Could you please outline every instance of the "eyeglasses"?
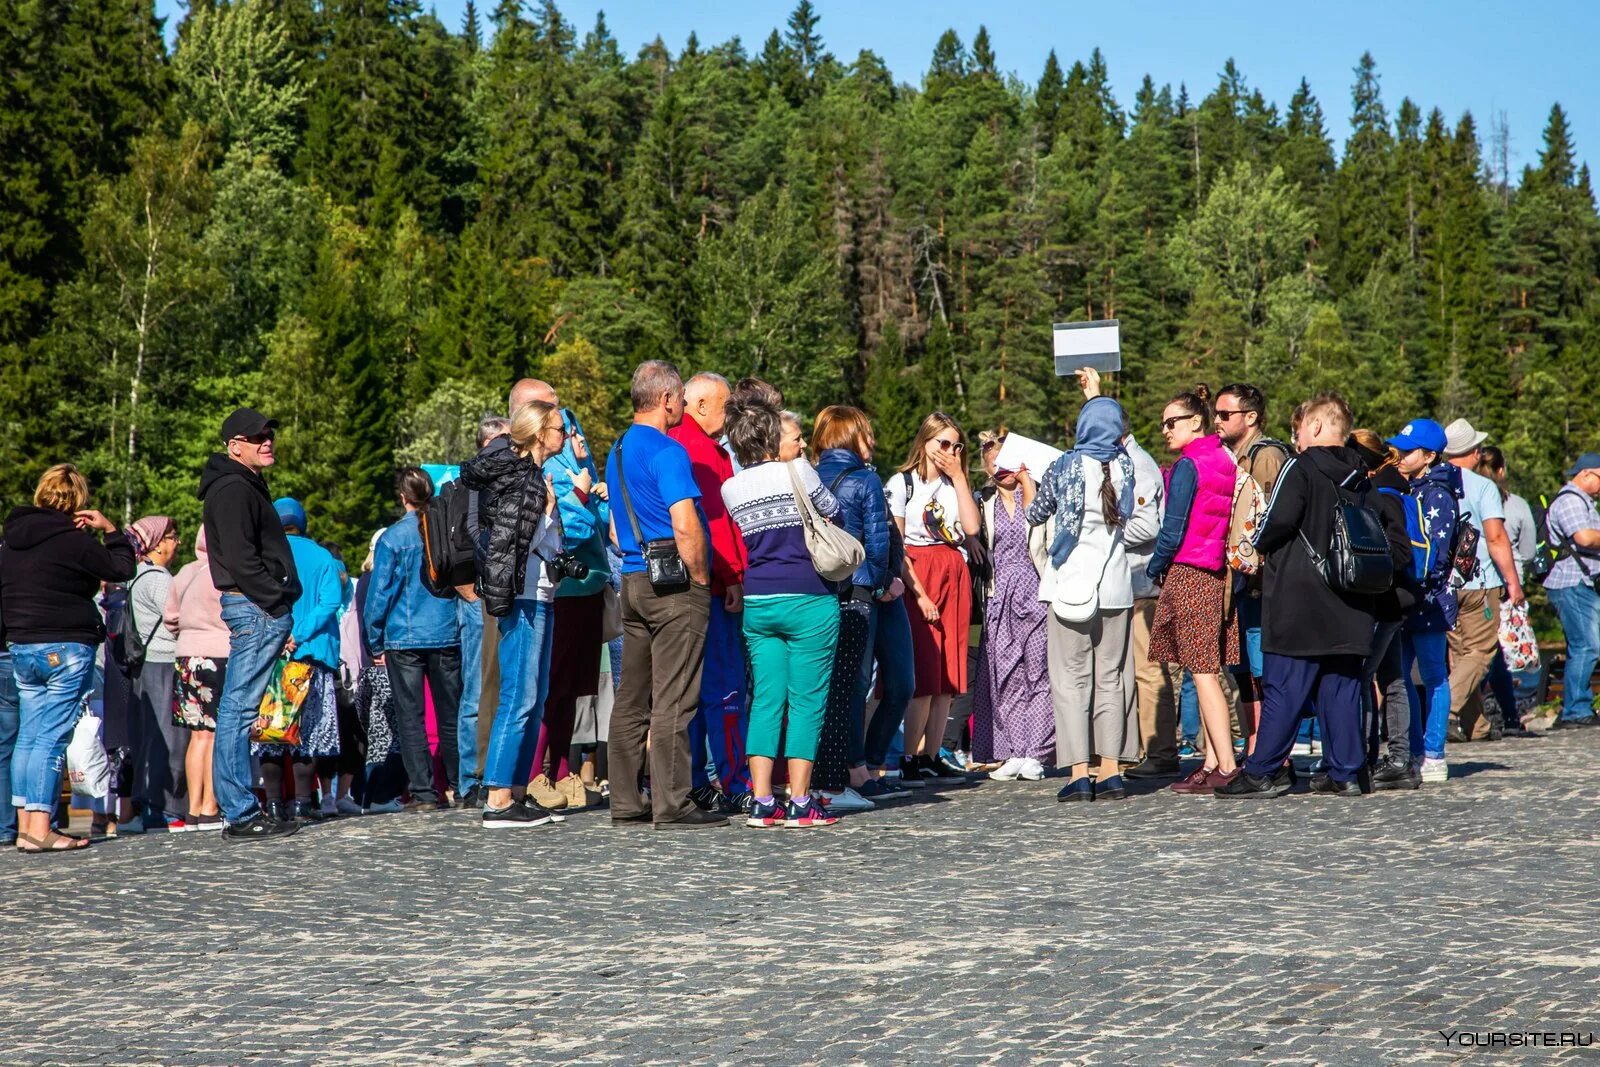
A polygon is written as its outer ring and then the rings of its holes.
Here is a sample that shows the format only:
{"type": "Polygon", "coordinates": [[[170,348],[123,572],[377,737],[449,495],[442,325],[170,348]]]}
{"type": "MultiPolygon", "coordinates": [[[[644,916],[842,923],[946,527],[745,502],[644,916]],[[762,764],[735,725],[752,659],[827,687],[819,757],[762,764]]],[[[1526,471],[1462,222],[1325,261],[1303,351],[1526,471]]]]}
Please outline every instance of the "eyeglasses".
{"type": "Polygon", "coordinates": [[[965,450],[965,446],[962,442],[943,439],[935,439],[934,443],[938,446],[941,451],[961,453],[965,450]]]}
{"type": "Polygon", "coordinates": [[[1179,423],[1192,418],[1199,418],[1199,416],[1194,414],[1185,414],[1164,419],[1161,424],[1164,431],[1170,431],[1179,423]]]}

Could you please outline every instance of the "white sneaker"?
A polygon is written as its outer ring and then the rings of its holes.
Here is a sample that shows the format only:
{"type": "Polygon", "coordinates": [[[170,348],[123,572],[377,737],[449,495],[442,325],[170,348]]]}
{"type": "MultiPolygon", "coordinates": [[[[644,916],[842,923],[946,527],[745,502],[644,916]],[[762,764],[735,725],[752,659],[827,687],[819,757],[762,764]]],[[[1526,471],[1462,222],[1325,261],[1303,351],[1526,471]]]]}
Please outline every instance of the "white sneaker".
{"type": "Polygon", "coordinates": [[[876,806],[874,802],[862,796],[854,788],[847,787],[839,792],[822,791],[822,796],[826,802],[827,810],[833,813],[844,814],[859,813],[874,810],[876,806]]]}
{"type": "Polygon", "coordinates": [[[1021,777],[1028,761],[1020,757],[1011,757],[1004,761],[1002,766],[991,772],[988,778],[998,781],[1014,781],[1021,777]]]}
{"type": "Polygon", "coordinates": [[[398,813],[404,810],[404,805],[396,798],[388,802],[368,805],[364,811],[368,814],[387,814],[398,813]]]}
{"type": "Polygon", "coordinates": [[[348,795],[337,798],[335,809],[339,815],[363,815],[363,808],[348,795]]]}
{"type": "Polygon", "coordinates": [[[1421,765],[1421,780],[1425,783],[1437,784],[1447,782],[1449,777],[1449,769],[1446,760],[1442,758],[1424,758],[1421,765]]]}
{"type": "Polygon", "coordinates": [[[1045,776],[1045,769],[1039,760],[1026,757],[1023,761],[1023,766],[1018,776],[1027,781],[1041,781],[1045,776]]]}

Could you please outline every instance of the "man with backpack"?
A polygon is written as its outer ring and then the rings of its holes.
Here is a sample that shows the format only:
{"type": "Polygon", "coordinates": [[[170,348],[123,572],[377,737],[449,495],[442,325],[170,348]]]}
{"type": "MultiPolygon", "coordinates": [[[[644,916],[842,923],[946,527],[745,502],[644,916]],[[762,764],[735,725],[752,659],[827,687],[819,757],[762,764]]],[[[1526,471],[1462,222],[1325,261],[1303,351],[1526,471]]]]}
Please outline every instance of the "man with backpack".
{"type": "Polygon", "coordinates": [[[1477,574],[1466,581],[1458,593],[1459,615],[1450,636],[1452,715],[1459,725],[1460,734],[1450,738],[1455,741],[1495,739],[1501,735],[1501,724],[1487,722],[1479,690],[1499,648],[1500,603],[1526,603],[1506,526],[1500,487],[1476,471],[1486,433],[1476,431],[1466,419],[1457,419],[1446,427],[1446,459],[1461,470],[1464,496],[1462,506],[1479,535],[1477,547],[1477,574]]]}
{"type": "Polygon", "coordinates": [[[1296,436],[1300,454],[1283,467],[1255,545],[1265,558],[1263,589],[1263,701],[1256,746],[1235,780],[1214,790],[1219,798],[1277,797],[1289,791],[1291,780],[1283,764],[1291,751],[1302,708],[1313,705],[1323,732],[1326,770],[1312,777],[1313,793],[1355,796],[1365,759],[1361,722],[1361,672],[1372,641],[1377,597],[1392,585],[1395,568],[1410,556],[1404,529],[1382,516],[1360,455],[1345,445],[1352,421],[1349,407],[1339,394],[1325,393],[1310,400],[1296,436]]]}
{"type": "MultiPolygon", "coordinates": [[[[1218,436],[1234,455],[1239,466],[1259,486],[1263,499],[1270,499],[1281,471],[1289,459],[1288,446],[1263,434],[1266,401],[1261,389],[1246,383],[1225,384],[1216,397],[1215,423],[1218,436]]],[[[1253,752],[1261,697],[1262,659],[1262,574],[1257,574],[1235,578],[1234,591],[1244,661],[1235,672],[1240,694],[1238,709],[1241,730],[1253,752]]]]}
{"type": "Polygon", "coordinates": [[[1600,651],[1600,541],[1600,510],[1596,509],[1595,498],[1600,496],[1600,453],[1585,452],[1567,473],[1568,481],[1549,503],[1545,518],[1548,542],[1557,559],[1543,583],[1561,621],[1567,644],[1562,710],[1551,729],[1597,725],[1590,682],[1600,651]]]}

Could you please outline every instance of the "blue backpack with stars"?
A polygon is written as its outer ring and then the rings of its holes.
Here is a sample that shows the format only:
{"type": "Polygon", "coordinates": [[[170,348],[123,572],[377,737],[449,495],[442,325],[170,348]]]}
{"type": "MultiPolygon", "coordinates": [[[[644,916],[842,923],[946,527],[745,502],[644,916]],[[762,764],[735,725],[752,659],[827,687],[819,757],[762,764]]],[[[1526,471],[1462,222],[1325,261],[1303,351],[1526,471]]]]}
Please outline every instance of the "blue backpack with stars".
{"type": "Polygon", "coordinates": [[[1408,494],[1385,488],[1379,490],[1399,499],[1406,519],[1407,534],[1412,547],[1411,575],[1428,600],[1449,591],[1457,546],[1458,528],[1461,522],[1459,470],[1444,464],[1447,469],[1434,476],[1438,468],[1413,483],[1408,494]]]}

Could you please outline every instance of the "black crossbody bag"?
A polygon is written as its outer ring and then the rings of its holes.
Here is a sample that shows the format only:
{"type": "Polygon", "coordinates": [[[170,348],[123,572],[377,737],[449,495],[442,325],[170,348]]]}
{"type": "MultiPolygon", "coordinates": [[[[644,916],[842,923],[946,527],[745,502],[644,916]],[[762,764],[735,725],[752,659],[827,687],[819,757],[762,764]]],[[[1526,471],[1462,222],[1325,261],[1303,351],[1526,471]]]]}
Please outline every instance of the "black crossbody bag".
{"type": "Polygon", "coordinates": [[[689,572],[673,538],[646,541],[643,537],[626,485],[622,439],[617,442],[617,467],[618,483],[632,531],[639,546],[645,563],[649,582],[657,595],[668,595],[689,590],[691,583],[689,572]]]}

